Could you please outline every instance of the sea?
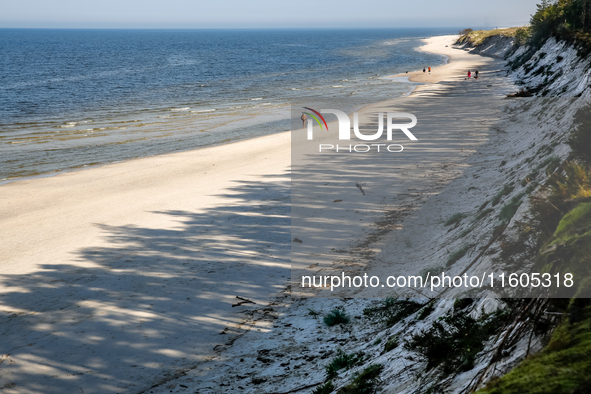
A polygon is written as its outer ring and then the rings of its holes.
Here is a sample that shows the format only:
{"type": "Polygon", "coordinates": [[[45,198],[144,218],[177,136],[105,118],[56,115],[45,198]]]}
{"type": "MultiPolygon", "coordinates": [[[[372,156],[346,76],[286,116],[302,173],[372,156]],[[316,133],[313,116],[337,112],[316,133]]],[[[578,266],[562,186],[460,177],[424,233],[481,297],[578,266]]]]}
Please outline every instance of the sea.
{"type": "Polygon", "coordinates": [[[443,56],[416,51],[426,36],[457,33],[457,29],[442,28],[438,29],[304,29],[189,30],[0,29],[0,183],[43,176],[142,157],[227,143],[290,130],[290,101],[309,97],[337,98],[351,95],[368,102],[410,94],[415,85],[402,78],[390,78],[395,74],[436,66],[446,61],[443,56]]]}

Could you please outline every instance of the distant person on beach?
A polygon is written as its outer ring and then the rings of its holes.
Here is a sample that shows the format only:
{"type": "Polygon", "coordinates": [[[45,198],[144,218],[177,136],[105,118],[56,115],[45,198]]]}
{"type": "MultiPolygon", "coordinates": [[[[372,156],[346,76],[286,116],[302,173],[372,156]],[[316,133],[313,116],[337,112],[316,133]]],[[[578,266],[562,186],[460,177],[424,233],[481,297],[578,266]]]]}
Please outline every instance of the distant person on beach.
{"type": "Polygon", "coordinates": [[[423,67],[423,73],[427,72],[426,71],[425,67],[424,69],[423,67]]]}
{"type": "Polygon", "coordinates": [[[431,68],[429,65],[428,70],[429,74],[431,72],[431,68]]]}
{"type": "Polygon", "coordinates": [[[302,113],[301,119],[303,123],[303,127],[306,127],[307,117],[305,113],[302,113]]]}
{"type": "Polygon", "coordinates": [[[471,78],[471,72],[472,71],[468,70],[467,77],[470,78],[471,78]]]}
{"type": "Polygon", "coordinates": [[[477,79],[479,75],[479,71],[477,70],[475,70],[475,77],[473,78],[477,79]]]}

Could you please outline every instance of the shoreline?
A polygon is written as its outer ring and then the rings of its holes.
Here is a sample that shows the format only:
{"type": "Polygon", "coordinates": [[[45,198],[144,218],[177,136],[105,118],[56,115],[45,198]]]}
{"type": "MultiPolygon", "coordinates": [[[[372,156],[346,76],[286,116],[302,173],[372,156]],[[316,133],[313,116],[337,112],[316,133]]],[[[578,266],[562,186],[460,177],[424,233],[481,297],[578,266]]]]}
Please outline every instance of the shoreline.
{"type": "MultiPolygon", "coordinates": [[[[283,131],[278,131],[265,135],[253,137],[248,137],[234,141],[222,141],[209,145],[176,150],[168,152],[158,153],[153,155],[130,158],[125,158],[120,160],[102,163],[91,164],[75,167],[62,169],[50,172],[45,172],[29,175],[0,179],[0,188],[5,185],[17,182],[54,177],[69,173],[95,169],[105,166],[123,163],[128,161],[139,160],[165,155],[180,153],[190,151],[194,151],[211,148],[228,144],[234,144],[253,139],[261,138],[280,133],[286,133],[291,131],[285,130],[283,131]]],[[[410,77],[411,74],[417,73],[420,71],[414,71],[407,74],[398,74],[384,77],[384,79],[389,79],[402,77],[406,79],[405,83],[414,82],[419,82],[410,77]]],[[[426,44],[416,48],[417,51],[430,53],[443,56],[448,59],[446,64],[449,63],[449,56],[436,51],[427,50],[423,48],[430,46],[427,42],[426,44]]],[[[418,87],[411,84],[408,92],[402,94],[398,97],[407,97],[413,95],[418,87]]],[[[456,36],[438,36],[440,35],[421,39],[426,42],[432,38],[451,37],[458,37],[456,36]]],[[[365,104],[371,105],[376,103],[365,104]]],[[[445,64],[437,67],[445,66],[445,64]]]]}
{"type": "MultiPolygon", "coordinates": [[[[424,39],[425,44],[416,50],[436,54],[447,57],[447,62],[438,66],[432,67],[431,73],[427,72],[423,73],[422,70],[413,71],[406,73],[393,75],[389,78],[407,78],[411,82],[416,82],[426,84],[435,84],[446,80],[463,79],[468,70],[474,70],[484,66],[490,62],[487,58],[479,55],[471,54],[467,52],[453,47],[453,43],[457,40],[458,35],[447,35],[445,36],[436,36],[424,39]]],[[[425,68],[429,67],[426,64],[425,68]]]]}
{"type": "MultiPolygon", "coordinates": [[[[82,386],[88,393],[91,386],[102,392],[140,389],[143,382],[158,382],[165,375],[173,376],[213,357],[230,342],[242,337],[245,331],[268,330],[273,322],[257,323],[247,308],[232,308],[238,296],[254,301],[260,309],[284,290],[290,274],[290,234],[289,211],[284,208],[290,200],[289,169],[291,164],[290,131],[215,146],[134,159],[46,177],[8,183],[0,186],[0,213],[5,241],[1,248],[3,313],[13,317],[3,321],[4,334],[10,346],[0,352],[10,355],[11,363],[2,379],[10,383],[12,375],[24,377],[33,384],[52,386],[63,384],[68,375],[85,370],[82,381],[71,380],[73,391],[82,386]],[[72,360],[70,355],[73,348],[82,357],[100,358],[105,366],[92,367],[91,362],[72,360]],[[38,357],[39,348],[52,354],[52,359],[41,363],[28,361],[38,357]]],[[[484,63],[493,61],[455,49],[458,53],[437,77],[455,79],[457,69],[477,60],[484,63]]],[[[418,87],[409,95],[370,105],[383,106],[393,101],[415,99],[437,85],[425,84],[418,87]]],[[[445,38],[431,37],[426,45],[441,46],[445,38]]],[[[269,313],[260,311],[261,320],[269,313]]]]}

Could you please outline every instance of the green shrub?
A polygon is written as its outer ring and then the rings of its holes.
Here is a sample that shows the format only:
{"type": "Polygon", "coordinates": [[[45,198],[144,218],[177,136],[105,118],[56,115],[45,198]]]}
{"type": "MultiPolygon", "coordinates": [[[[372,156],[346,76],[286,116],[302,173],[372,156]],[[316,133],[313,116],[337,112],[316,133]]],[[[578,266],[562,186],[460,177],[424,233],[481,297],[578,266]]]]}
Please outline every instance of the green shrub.
{"type": "Polygon", "coordinates": [[[397,336],[393,336],[391,337],[390,337],[384,346],[384,352],[388,352],[398,347],[399,343],[398,337],[397,336]]]}
{"type": "Polygon", "coordinates": [[[509,315],[506,311],[498,311],[491,314],[484,315],[481,319],[476,320],[467,314],[454,314],[449,312],[437,320],[426,330],[412,336],[412,338],[403,345],[405,349],[420,354],[427,362],[427,370],[440,366],[445,374],[471,370],[474,365],[477,354],[483,350],[486,341],[500,330],[508,319],[509,315]]]}
{"type": "Polygon", "coordinates": [[[330,362],[326,368],[326,373],[328,378],[331,379],[337,376],[339,370],[344,369],[349,369],[355,365],[360,363],[363,361],[364,355],[362,352],[347,354],[338,348],[336,357],[330,362]]]}
{"type": "Polygon", "coordinates": [[[435,304],[434,301],[431,301],[421,310],[417,318],[419,320],[423,320],[432,313],[432,312],[435,308],[435,304]]]}
{"type": "Polygon", "coordinates": [[[336,394],[370,394],[374,393],[379,383],[379,376],[384,368],[381,364],[372,364],[361,372],[350,384],[340,389],[336,394]]]}
{"type": "Polygon", "coordinates": [[[329,380],[312,391],[312,394],[329,394],[333,392],[334,390],[334,386],[331,380],[329,380]]]}
{"type": "Polygon", "coordinates": [[[510,221],[523,201],[522,202],[523,193],[513,197],[510,202],[503,207],[499,213],[498,217],[501,221],[508,222],[510,221]]]}
{"type": "Polygon", "coordinates": [[[530,36],[530,31],[528,27],[519,27],[515,32],[515,39],[514,44],[517,45],[525,45],[528,40],[530,36]]]}
{"type": "Polygon", "coordinates": [[[324,323],[328,326],[333,326],[339,324],[345,324],[349,323],[350,319],[348,315],[343,311],[339,309],[335,308],[328,314],[323,318],[324,323]]]}
{"type": "Polygon", "coordinates": [[[457,299],[454,303],[454,310],[460,310],[464,309],[473,304],[474,300],[473,298],[459,298],[461,299],[457,299]]]}

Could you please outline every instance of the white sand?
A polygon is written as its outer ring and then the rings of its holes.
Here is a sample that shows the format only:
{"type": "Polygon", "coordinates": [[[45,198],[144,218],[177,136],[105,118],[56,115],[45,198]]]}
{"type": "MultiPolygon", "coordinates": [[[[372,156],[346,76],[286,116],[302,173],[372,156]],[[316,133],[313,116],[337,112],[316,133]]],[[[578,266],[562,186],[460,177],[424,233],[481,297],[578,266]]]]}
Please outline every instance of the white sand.
{"type": "Polygon", "coordinates": [[[135,392],[212,355],[214,346],[225,343],[228,337],[219,334],[227,327],[241,323],[243,319],[232,306],[238,295],[262,304],[267,302],[269,295],[282,289],[289,274],[288,253],[285,249],[289,234],[289,187],[290,139],[288,132],[233,144],[136,160],[45,178],[12,183],[0,187],[0,218],[2,237],[0,244],[0,322],[0,385],[6,392],[83,393],[135,392]]]}
{"type": "MultiPolygon", "coordinates": [[[[0,216],[1,222],[0,267],[1,354],[0,385],[8,393],[40,392],[47,393],[82,392],[86,393],[137,392],[164,381],[218,354],[212,348],[234,338],[232,332],[246,320],[238,311],[258,310],[247,325],[271,313],[261,308],[283,287],[289,274],[289,189],[290,135],[284,133],[228,145],[130,161],[48,178],[17,182],[0,187],[0,216]],[[257,302],[233,308],[237,295],[257,302]],[[219,334],[230,326],[227,335],[219,334]]],[[[451,48],[452,36],[430,38],[423,50],[449,55],[450,63],[433,69],[431,75],[409,74],[415,82],[459,81],[467,70],[492,64],[493,60],[451,48]]],[[[414,100],[439,90],[439,85],[423,85],[410,97],[414,100]]],[[[430,169],[412,167],[416,178],[431,174],[430,169]]],[[[382,190],[384,196],[392,191],[382,190]]]]}
{"type": "MultiPolygon", "coordinates": [[[[435,67],[431,66],[431,73],[420,70],[396,75],[392,77],[408,77],[411,82],[434,83],[462,79],[466,78],[469,69],[474,75],[474,71],[487,66],[494,62],[493,59],[470,53],[466,51],[455,48],[451,45],[457,40],[458,35],[449,35],[445,36],[437,36],[429,38],[425,40],[426,44],[418,49],[422,51],[442,55],[448,59],[446,63],[435,67]]],[[[430,65],[425,65],[426,69],[430,65]]]]}

